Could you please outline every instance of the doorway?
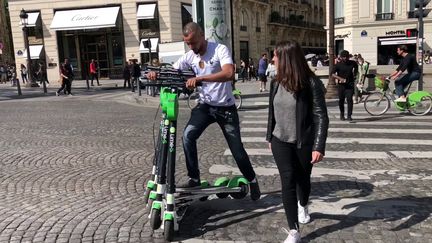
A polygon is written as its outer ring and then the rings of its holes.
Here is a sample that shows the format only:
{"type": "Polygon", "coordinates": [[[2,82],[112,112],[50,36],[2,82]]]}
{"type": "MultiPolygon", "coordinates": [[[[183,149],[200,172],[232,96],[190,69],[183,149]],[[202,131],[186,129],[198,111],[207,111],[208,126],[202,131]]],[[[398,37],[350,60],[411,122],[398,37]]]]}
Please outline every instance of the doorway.
{"type": "Polygon", "coordinates": [[[96,60],[97,66],[98,74],[100,78],[109,78],[110,72],[109,73],[110,67],[110,62],[108,58],[107,39],[106,34],[101,34],[97,35],[84,35],[80,36],[80,42],[83,49],[81,54],[82,58],[81,67],[83,77],[89,76],[89,66],[92,59],[96,60]]]}

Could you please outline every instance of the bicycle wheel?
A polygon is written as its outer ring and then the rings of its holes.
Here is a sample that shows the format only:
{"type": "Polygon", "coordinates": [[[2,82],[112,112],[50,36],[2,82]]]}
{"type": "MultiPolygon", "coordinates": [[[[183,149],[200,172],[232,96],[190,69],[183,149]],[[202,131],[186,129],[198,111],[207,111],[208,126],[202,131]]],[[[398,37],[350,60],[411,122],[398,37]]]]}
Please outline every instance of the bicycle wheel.
{"type": "Polygon", "coordinates": [[[410,104],[409,111],[412,114],[418,116],[426,115],[427,114],[431,111],[432,107],[432,97],[430,96],[424,96],[418,101],[412,102],[408,100],[410,104]]]}
{"type": "Polygon", "coordinates": [[[240,94],[234,94],[235,102],[237,109],[240,109],[242,105],[242,98],[240,94]]]}
{"type": "Polygon", "coordinates": [[[389,109],[390,105],[390,101],[388,97],[384,94],[379,92],[375,92],[370,94],[365,98],[364,105],[365,110],[371,115],[374,116],[378,116],[384,114],[389,109]]]}
{"type": "Polygon", "coordinates": [[[187,102],[188,106],[191,110],[198,105],[199,101],[198,103],[200,97],[199,92],[193,92],[193,93],[189,95],[187,102]]]}

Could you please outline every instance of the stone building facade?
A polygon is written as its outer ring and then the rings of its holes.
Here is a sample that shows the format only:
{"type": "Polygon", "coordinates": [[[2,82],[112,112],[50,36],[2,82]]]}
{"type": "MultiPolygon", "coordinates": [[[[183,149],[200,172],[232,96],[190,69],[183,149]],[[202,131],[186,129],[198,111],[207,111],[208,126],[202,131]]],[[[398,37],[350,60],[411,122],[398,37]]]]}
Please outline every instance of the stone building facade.
{"type": "MultiPolygon", "coordinates": [[[[416,53],[418,45],[418,40],[416,33],[418,20],[414,15],[415,0],[335,0],[335,52],[336,54],[345,49],[352,53],[360,53],[368,61],[373,65],[385,65],[398,64],[401,58],[397,56],[396,50],[398,45],[403,44],[407,45],[411,53],[416,53]]],[[[424,45],[426,51],[432,49],[432,13],[424,19],[424,45]]],[[[329,0],[327,0],[327,9],[328,5],[329,0]]],[[[432,6],[427,7],[432,9],[432,6]]]]}

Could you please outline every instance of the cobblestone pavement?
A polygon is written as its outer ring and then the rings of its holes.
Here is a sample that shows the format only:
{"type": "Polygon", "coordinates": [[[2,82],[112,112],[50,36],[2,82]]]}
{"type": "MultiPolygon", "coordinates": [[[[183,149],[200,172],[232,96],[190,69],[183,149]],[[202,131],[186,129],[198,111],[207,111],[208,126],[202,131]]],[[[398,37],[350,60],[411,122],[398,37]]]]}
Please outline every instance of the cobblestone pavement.
{"type": "MultiPolygon", "coordinates": [[[[162,231],[151,231],[143,201],[144,185],[149,178],[153,152],[153,124],[156,102],[140,105],[123,98],[124,93],[115,90],[100,92],[94,96],[79,94],[73,97],[53,97],[0,101],[0,242],[164,242],[162,231]]],[[[415,117],[393,113],[374,121],[363,115],[360,105],[355,107],[355,123],[339,123],[335,106],[330,105],[331,128],[345,130],[330,132],[327,159],[314,168],[310,209],[312,222],[302,227],[303,242],[432,242],[432,157],[427,152],[431,152],[431,116],[415,117]],[[354,137],[357,141],[342,141],[354,137]],[[400,129],[395,132],[387,133],[390,129],[400,129]],[[372,132],[373,127],[381,130],[372,132]]],[[[264,194],[261,200],[253,202],[249,199],[215,199],[191,205],[180,226],[180,232],[175,239],[182,242],[282,242],[286,236],[279,228],[287,226],[280,195],[280,182],[275,165],[262,138],[265,118],[265,94],[257,94],[258,98],[247,97],[245,110],[240,112],[243,139],[257,173],[264,194]]],[[[238,173],[219,128],[212,124],[199,140],[200,166],[204,178],[212,181],[222,175],[230,175],[238,173]]],[[[185,177],[184,156],[179,146],[177,169],[177,181],[185,177]]],[[[185,102],[181,101],[181,112],[178,127],[183,128],[189,115],[185,102]]]]}

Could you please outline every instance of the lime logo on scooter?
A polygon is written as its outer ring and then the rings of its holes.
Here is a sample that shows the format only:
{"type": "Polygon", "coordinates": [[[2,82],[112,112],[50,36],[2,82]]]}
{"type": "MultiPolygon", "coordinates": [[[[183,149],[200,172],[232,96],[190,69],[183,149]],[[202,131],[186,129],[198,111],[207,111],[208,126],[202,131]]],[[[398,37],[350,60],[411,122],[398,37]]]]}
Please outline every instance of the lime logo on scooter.
{"type": "Polygon", "coordinates": [[[171,127],[170,130],[170,139],[169,148],[169,152],[172,152],[170,153],[174,152],[175,148],[175,134],[176,130],[175,127],[171,127]]]}
{"type": "Polygon", "coordinates": [[[165,126],[162,131],[162,143],[165,144],[167,143],[166,137],[167,139],[168,135],[168,130],[169,120],[165,120],[164,123],[165,126]]]}

